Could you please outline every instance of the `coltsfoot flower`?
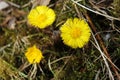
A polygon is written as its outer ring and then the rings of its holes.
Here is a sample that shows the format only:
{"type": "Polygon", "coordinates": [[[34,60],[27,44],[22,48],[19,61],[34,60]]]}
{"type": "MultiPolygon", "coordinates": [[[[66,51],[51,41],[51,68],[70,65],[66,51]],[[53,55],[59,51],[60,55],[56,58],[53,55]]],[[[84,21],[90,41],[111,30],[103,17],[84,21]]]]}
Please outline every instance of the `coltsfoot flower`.
{"type": "Polygon", "coordinates": [[[28,48],[26,53],[25,54],[26,58],[28,59],[29,63],[33,64],[36,63],[40,63],[40,61],[41,61],[43,57],[42,53],[36,46],[36,45],[33,46],[28,48]]]}
{"type": "Polygon", "coordinates": [[[90,29],[88,24],[87,24],[85,20],[81,19],[76,18],[72,19],[69,19],[62,25],[60,29],[61,33],[61,37],[63,41],[63,43],[73,48],[81,48],[89,41],[91,33],[90,34],[90,29]]]}
{"type": "Polygon", "coordinates": [[[28,20],[29,24],[31,24],[33,26],[38,27],[42,29],[47,27],[52,24],[55,20],[56,15],[55,14],[54,10],[53,10],[50,8],[46,6],[39,6],[37,7],[33,9],[32,9],[28,15],[28,20]]]}

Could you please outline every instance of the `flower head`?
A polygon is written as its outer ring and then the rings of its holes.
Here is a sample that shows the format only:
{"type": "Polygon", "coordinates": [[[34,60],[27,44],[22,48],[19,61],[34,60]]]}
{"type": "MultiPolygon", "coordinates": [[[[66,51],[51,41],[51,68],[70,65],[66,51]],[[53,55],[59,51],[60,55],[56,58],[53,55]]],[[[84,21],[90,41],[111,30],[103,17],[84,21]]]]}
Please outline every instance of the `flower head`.
{"type": "Polygon", "coordinates": [[[28,15],[28,22],[32,25],[36,27],[38,27],[42,29],[42,28],[46,28],[47,27],[53,23],[55,19],[55,15],[56,16],[54,11],[50,8],[46,6],[39,6],[31,10],[29,14],[28,15]]]}
{"type": "Polygon", "coordinates": [[[73,19],[69,19],[62,25],[60,29],[61,33],[61,36],[64,43],[65,44],[73,48],[82,48],[89,40],[91,33],[90,34],[90,29],[88,25],[85,21],[86,20],[75,18],[73,19]]]}
{"type": "Polygon", "coordinates": [[[29,63],[33,64],[34,63],[39,63],[43,57],[42,53],[36,46],[35,44],[33,47],[30,47],[28,48],[26,53],[25,54],[26,58],[28,59],[29,63]]]}

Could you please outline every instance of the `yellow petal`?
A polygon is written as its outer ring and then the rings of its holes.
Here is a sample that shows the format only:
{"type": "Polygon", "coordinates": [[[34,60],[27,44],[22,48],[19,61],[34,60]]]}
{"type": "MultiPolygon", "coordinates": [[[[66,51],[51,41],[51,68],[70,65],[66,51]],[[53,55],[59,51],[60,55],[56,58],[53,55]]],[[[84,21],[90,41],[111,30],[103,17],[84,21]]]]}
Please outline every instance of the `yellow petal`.
{"type": "Polygon", "coordinates": [[[61,33],[61,37],[64,43],[65,44],[73,48],[81,48],[89,41],[91,33],[90,34],[90,30],[89,25],[84,21],[86,20],[75,18],[73,19],[67,19],[67,21],[62,25],[60,29],[61,33]]]}
{"type": "Polygon", "coordinates": [[[30,25],[31,23],[31,25],[42,29],[47,27],[52,24],[55,20],[56,15],[55,14],[54,10],[53,10],[50,8],[46,6],[37,6],[36,8],[32,9],[28,15],[28,21],[30,25]]]}
{"type": "Polygon", "coordinates": [[[36,45],[33,46],[28,48],[26,53],[25,54],[26,58],[28,59],[29,63],[33,64],[34,63],[40,63],[40,61],[41,61],[43,57],[42,53],[36,46],[36,45]]]}

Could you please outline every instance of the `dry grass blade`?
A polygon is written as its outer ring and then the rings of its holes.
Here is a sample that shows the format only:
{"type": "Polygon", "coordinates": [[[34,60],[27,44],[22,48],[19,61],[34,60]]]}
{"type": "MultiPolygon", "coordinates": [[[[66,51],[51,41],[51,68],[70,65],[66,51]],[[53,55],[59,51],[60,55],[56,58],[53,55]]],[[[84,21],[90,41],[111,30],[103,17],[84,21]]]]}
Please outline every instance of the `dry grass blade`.
{"type": "MultiPolygon", "coordinates": [[[[120,74],[120,44],[119,46],[120,41],[120,37],[119,35],[120,31],[119,27],[120,23],[120,14],[119,5],[120,0],[115,0],[111,3],[104,3],[107,1],[112,1],[110,0],[0,0],[8,4],[7,8],[4,4],[0,5],[0,8],[3,7],[0,12],[0,57],[0,80],[56,80],[110,80],[119,80],[120,74]],[[70,18],[75,18],[84,19],[88,24],[91,29],[89,32],[91,31],[92,35],[90,37],[90,42],[86,43],[86,45],[80,48],[73,49],[69,46],[67,46],[62,38],[62,34],[61,28],[66,22],[70,18]],[[39,7],[43,5],[49,7],[55,12],[56,17],[54,22],[46,28],[42,29],[38,28],[37,25],[31,25],[28,19],[28,15],[30,14],[32,8],[39,7]],[[30,64],[25,54],[32,45],[36,45],[40,50],[44,57],[39,63],[30,64]],[[101,4],[101,1],[106,1],[102,4],[109,5],[104,8],[99,7],[99,4],[101,4]],[[91,5],[90,1],[95,1],[91,5]]],[[[42,15],[33,20],[33,23],[37,23],[38,20],[38,26],[40,22],[45,24],[44,20],[38,19],[45,15],[43,13],[42,15]]],[[[79,34],[74,31],[63,29],[67,32],[74,35],[79,34]]],[[[36,13],[31,15],[36,15],[43,12],[40,10],[34,11],[38,13],[36,13]]],[[[87,31],[81,31],[84,25],[78,24],[82,26],[79,33],[87,31]]],[[[46,16],[48,15],[50,18],[52,13],[44,16],[46,22],[46,16]]],[[[84,41],[85,36],[84,36],[79,40],[84,41]]],[[[36,53],[38,51],[31,50],[30,52],[36,53]]],[[[72,21],[75,23],[72,27],[76,26],[76,22],[72,21]]],[[[71,43],[75,41],[67,40],[71,43]]],[[[65,38],[69,38],[68,34],[65,38]]],[[[82,44],[80,41],[79,45],[82,44]]],[[[48,11],[50,10],[45,10],[48,11]]]]}
{"type": "Polygon", "coordinates": [[[101,13],[97,11],[95,11],[79,3],[77,2],[79,1],[71,0],[72,2],[85,9],[94,13],[98,14],[107,18],[110,20],[116,20],[120,21],[120,19],[118,18],[116,18],[112,16],[110,16],[106,14],[101,13]]]}
{"type": "Polygon", "coordinates": [[[95,46],[99,51],[100,52],[103,59],[107,68],[109,72],[109,76],[110,80],[114,80],[114,78],[112,74],[112,71],[111,71],[108,63],[104,54],[104,52],[102,52],[102,51],[99,44],[98,43],[92,31],[91,32],[96,44],[95,46]]]}
{"type": "MultiPolygon", "coordinates": [[[[115,67],[112,62],[108,53],[104,45],[103,41],[101,39],[99,35],[97,35],[97,37],[100,42],[100,44],[104,52],[103,53],[95,37],[93,37],[97,45],[95,46],[100,52],[102,57],[103,57],[103,59],[109,72],[109,77],[111,80],[114,80],[114,78],[108,64],[109,65],[107,61],[106,58],[108,59],[109,58],[109,60],[108,61],[110,62],[113,70],[116,74],[119,80],[120,79],[119,77],[119,75],[115,67]],[[105,55],[106,54],[106,56],[105,55]],[[106,56],[108,56],[106,57],[106,56]],[[104,54],[105,53],[105,54],[104,54]],[[110,60],[110,61],[109,61],[110,60]]],[[[73,0],[72,1],[79,6],[85,9],[95,13],[104,16],[110,19],[110,20],[119,20],[118,18],[114,18],[115,17],[109,16],[110,15],[102,14],[103,13],[98,12],[91,9],[90,8],[86,7],[85,6],[73,0]]],[[[93,30],[96,33],[96,30],[88,15],[86,13],[85,15],[93,30]]],[[[94,36],[93,33],[92,34],[94,36]]]]}
{"type": "MultiPolygon", "coordinates": [[[[105,58],[106,56],[106,60],[107,58],[110,63],[112,67],[112,68],[116,75],[119,80],[120,80],[120,79],[117,69],[115,65],[113,65],[113,63],[108,52],[107,53],[107,49],[106,49],[102,40],[100,36],[101,35],[98,35],[96,36],[98,41],[99,41],[100,44],[102,49],[103,49],[104,55],[105,58]]],[[[92,30],[96,33],[97,32],[94,25],[91,20],[87,14],[85,14],[86,18],[87,18],[89,23],[90,23],[92,30]]]]}
{"type": "Polygon", "coordinates": [[[52,64],[64,59],[72,57],[70,56],[64,56],[66,57],[62,57],[58,59],[51,62],[50,64],[52,64]]]}
{"type": "Polygon", "coordinates": [[[14,3],[10,1],[7,1],[10,5],[16,7],[16,8],[20,8],[20,5],[14,3]]]}
{"type": "MultiPolygon", "coordinates": [[[[20,72],[14,67],[5,61],[1,58],[0,59],[0,77],[1,77],[5,80],[9,80],[11,78],[15,79],[20,80],[23,78],[19,76],[22,76],[20,74],[26,75],[24,74],[21,72],[20,72]]],[[[24,80],[24,78],[22,79],[24,80]]]]}
{"type": "Polygon", "coordinates": [[[33,70],[31,72],[30,76],[31,80],[33,78],[35,78],[37,71],[37,64],[34,64],[33,66],[33,70]]]}

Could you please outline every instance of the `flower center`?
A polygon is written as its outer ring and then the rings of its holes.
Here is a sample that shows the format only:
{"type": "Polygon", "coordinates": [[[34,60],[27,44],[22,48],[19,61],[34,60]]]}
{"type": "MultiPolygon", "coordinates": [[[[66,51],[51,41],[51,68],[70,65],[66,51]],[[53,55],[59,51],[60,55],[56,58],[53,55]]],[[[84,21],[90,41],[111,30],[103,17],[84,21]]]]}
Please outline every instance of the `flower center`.
{"type": "Polygon", "coordinates": [[[79,28],[74,28],[71,30],[71,34],[72,38],[76,39],[77,38],[81,35],[81,32],[79,28]]]}
{"type": "Polygon", "coordinates": [[[47,16],[44,14],[39,14],[38,19],[37,17],[38,21],[43,22],[47,19],[47,16]]]}

